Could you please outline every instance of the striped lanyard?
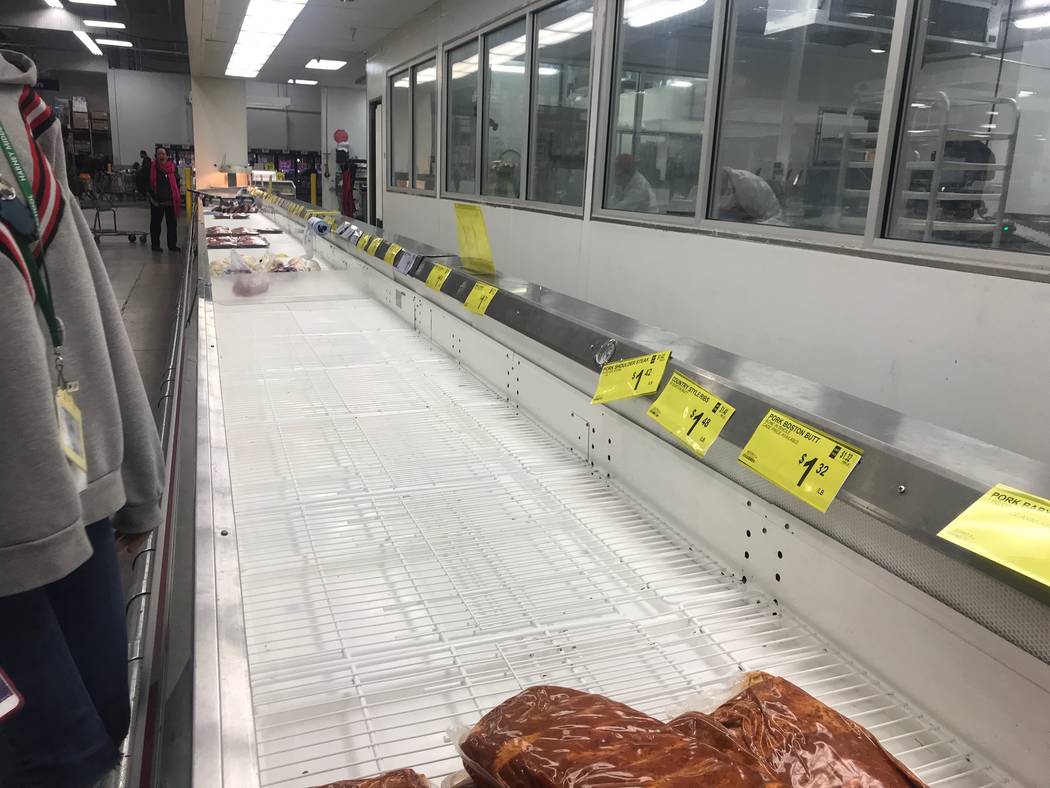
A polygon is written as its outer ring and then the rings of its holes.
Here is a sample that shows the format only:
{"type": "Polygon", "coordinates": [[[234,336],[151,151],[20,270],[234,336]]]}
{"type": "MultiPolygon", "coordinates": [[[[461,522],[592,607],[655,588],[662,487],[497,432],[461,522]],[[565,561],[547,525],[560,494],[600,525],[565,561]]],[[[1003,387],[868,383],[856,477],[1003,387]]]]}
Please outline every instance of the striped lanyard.
{"type": "MultiPolygon", "coordinates": [[[[36,301],[46,321],[56,358],[56,366],[62,384],[62,361],[61,350],[64,338],[64,329],[55,312],[50,283],[39,245],[28,241],[20,234],[13,234],[24,258],[36,295],[36,301]]],[[[32,215],[35,231],[34,241],[39,241],[41,234],[41,228],[37,206],[29,178],[16,153],[4,126],[0,121],[0,146],[11,168],[27,206],[32,215]]]]}

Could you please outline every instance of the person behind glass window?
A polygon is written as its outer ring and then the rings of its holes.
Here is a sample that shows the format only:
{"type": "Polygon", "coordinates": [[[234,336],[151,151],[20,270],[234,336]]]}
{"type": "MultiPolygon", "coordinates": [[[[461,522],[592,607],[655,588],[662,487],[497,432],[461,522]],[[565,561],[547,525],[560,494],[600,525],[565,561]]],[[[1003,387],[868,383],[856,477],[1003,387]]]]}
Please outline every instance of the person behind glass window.
{"type": "Polygon", "coordinates": [[[648,180],[638,169],[635,157],[629,154],[621,154],[615,159],[614,172],[614,198],[610,207],[617,210],[633,212],[648,212],[654,207],[656,200],[655,194],[648,180]]]}

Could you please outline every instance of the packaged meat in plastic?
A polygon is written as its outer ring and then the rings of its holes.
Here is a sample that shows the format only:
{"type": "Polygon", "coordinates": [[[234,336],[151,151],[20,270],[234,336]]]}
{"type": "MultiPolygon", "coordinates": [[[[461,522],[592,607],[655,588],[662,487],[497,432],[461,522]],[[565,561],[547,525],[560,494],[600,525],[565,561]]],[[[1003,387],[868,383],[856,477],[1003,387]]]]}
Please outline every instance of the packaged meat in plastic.
{"type": "MultiPolygon", "coordinates": [[[[759,672],[744,675],[742,690],[712,712],[710,719],[723,726],[740,745],[754,753],[778,778],[794,788],[926,788],[911,771],[883,749],[874,736],[863,727],[837,712],[785,679],[759,672]]],[[[669,724],[680,731],[685,730],[692,722],[679,716],[669,724]]],[[[708,742],[705,728],[701,739],[708,742]]]]}
{"type": "Polygon", "coordinates": [[[430,788],[430,783],[425,777],[410,769],[400,769],[372,777],[360,779],[343,780],[326,784],[315,788],[430,788]]]}
{"type": "Polygon", "coordinates": [[[232,288],[234,295],[245,297],[255,296],[267,291],[270,285],[267,274],[253,272],[237,276],[234,280],[232,288]]]}
{"type": "Polygon", "coordinates": [[[466,770],[478,788],[636,788],[650,784],[662,788],[773,788],[782,784],[770,782],[760,770],[741,765],[718,750],[628,706],[602,696],[554,686],[536,686],[519,693],[485,715],[459,743],[466,770]]]}

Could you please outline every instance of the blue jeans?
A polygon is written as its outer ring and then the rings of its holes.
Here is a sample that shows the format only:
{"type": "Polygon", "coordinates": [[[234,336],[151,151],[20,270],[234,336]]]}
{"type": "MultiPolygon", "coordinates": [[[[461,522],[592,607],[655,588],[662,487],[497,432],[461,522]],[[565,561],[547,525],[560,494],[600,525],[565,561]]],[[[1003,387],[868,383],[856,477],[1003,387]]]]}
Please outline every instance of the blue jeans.
{"type": "Polygon", "coordinates": [[[93,548],[92,556],[69,575],[40,589],[0,598],[0,664],[24,697],[24,708],[0,723],[0,786],[16,788],[79,788],[92,785],[119,761],[119,746],[128,732],[129,712],[126,635],[123,598],[112,529],[107,519],[88,526],[86,531],[93,548]]]}

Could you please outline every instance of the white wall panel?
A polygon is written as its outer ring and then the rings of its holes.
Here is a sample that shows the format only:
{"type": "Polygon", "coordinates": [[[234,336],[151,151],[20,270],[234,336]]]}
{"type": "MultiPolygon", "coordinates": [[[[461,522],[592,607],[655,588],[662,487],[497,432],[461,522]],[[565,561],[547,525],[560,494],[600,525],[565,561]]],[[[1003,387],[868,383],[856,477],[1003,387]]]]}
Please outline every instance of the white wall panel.
{"type": "Polygon", "coordinates": [[[194,134],[196,181],[197,187],[226,186],[226,175],[218,170],[224,160],[229,164],[247,165],[247,116],[245,106],[245,80],[203,77],[191,77],[192,100],[194,105],[194,134]]]}
{"type": "Polygon", "coordinates": [[[111,69],[108,73],[110,116],[115,164],[129,165],[139,160],[139,150],[145,149],[152,155],[154,145],[158,143],[171,143],[187,145],[192,143],[192,120],[188,101],[190,90],[190,76],[186,74],[170,74],[154,72],[111,69]]]}

